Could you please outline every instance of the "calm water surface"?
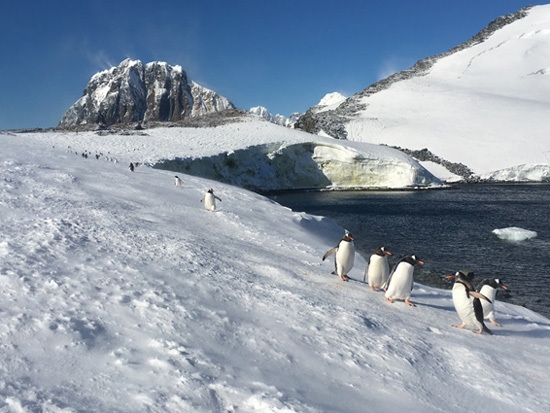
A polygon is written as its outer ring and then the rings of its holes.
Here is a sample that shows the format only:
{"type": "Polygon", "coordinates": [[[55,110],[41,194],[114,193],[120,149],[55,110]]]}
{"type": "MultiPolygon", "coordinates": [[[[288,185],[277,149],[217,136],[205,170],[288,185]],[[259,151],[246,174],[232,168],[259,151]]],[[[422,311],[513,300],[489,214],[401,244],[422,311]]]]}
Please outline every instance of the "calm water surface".
{"type": "Polygon", "coordinates": [[[500,185],[460,185],[448,190],[341,192],[317,192],[271,195],[275,201],[296,211],[329,217],[350,231],[356,238],[356,248],[366,259],[375,248],[385,245],[394,253],[389,263],[394,264],[402,255],[415,254],[425,261],[425,265],[415,273],[416,282],[449,289],[453,286],[442,277],[463,268],[474,271],[476,278],[501,278],[511,289],[511,293],[499,292],[497,299],[525,306],[550,318],[550,184],[532,184],[516,185],[504,184],[500,185]],[[538,232],[536,238],[519,242],[503,241],[493,234],[492,229],[518,227],[538,232]]]}

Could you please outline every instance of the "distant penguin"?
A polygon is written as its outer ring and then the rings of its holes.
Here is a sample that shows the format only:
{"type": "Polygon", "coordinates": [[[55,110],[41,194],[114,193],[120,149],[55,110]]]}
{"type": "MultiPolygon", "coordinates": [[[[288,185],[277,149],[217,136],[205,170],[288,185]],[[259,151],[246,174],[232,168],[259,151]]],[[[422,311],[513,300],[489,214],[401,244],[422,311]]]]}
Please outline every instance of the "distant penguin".
{"type": "Polygon", "coordinates": [[[210,188],[200,201],[204,203],[206,211],[207,210],[212,212],[216,210],[216,200],[223,201],[218,196],[214,195],[214,189],[210,188]]]}
{"type": "Polygon", "coordinates": [[[478,334],[485,332],[492,334],[491,330],[488,329],[484,323],[483,308],[480,300],[489,300],[486,296],[476,291],[466,276],[461,272],[457,272],[453,275],[448,275],[446,279],[454,279],[454,284],[452,290],[452,297],[454,305],[458,315],[463,324],[453,326],[461,329],[467,326],[475,328],[474,332],[478,334]]]}
{"type": "Polygon", "coordinates": [[[134,172],[135,167],[133,163],[130,163],[129,165],[129,169],[132,171],[130,172],[134,172]]]}
{"type": "Polygon", "coordinates": [[[335,271],[332,273],[339,276],[343,281],[347,281],[349,278],[348,273],[353,268],[355,256],[354,237],[346,230],[344,235],[339,242],[337,246],[326,252],[322,259],[323,261],[332,254],[335,253],[335,271]]]}
{"type": "Polygon", "coordinates": [[[393,254],[384,247],[379,248],[370,256],[369,261],[365,269],[363,281],[368,281],[372,291],[375,291],[383,287],[387,280],[389,275],[389,269],[388,256],[393,254]]]}
{"type": "Polygon", "coordinates": [[[496,326],[501,326],[495,319],[494,310],[494,303],[497,291],[499,287],[509,292],[509,288],[499,279],[492,279],[485,279],[481,281],[476,290],[480,293],[486,297],[491,301],[484,300],[480,300],[483,308],[484,318],[488,318],[492,324],[496,326]]]}
{"type": "Polygon", "coordinates": [[[181,187],[182,185],[182,180],[177,176],[173,177],[175,178],[175,186],[177,187],[181,187]]]}
{"type": "Polygon", "coordinates": [[[389,303],[393,303],[395,299],[399,299],[404,300],[407,305],[412,306],[416,306],[409,300],[414,283],[413,275],[414,271],[414,266],[417,264],[422,265],[425,263],[413,254],[405,257],[399,261],[390,274],[386,284],[385,298],[389,303]]]}

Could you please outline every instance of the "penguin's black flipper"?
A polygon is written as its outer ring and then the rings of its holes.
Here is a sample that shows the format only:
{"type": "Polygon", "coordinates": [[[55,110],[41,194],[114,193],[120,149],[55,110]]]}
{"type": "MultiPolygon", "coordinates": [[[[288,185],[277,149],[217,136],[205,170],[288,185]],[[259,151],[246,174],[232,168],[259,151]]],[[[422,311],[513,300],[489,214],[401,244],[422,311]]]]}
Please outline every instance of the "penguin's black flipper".
{"type": "Polygon", "coordinates": [[[331,249],[325,253],[322,259],[323,261],[329,256],[332,254],[336,253],[338,249],[338,247],[335,247],[331,249]]]}
{"type": "Polygon", "coordinates": [[[478,299],[483,299],[489,302],[489,303],[493,303],[492,302],[489,298],[482,294],[476,291],[468,291],[469,295],[470,295],[478,299]]]}

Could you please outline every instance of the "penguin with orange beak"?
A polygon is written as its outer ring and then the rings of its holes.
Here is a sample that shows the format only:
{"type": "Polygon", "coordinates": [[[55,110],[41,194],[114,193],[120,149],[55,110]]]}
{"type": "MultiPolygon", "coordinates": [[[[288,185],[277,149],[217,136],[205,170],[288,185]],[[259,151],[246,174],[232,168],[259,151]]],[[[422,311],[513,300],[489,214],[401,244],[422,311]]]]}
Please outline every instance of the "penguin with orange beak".
{"type": "Polygon", "coordinates": [[[475,328],[474,332],[478,334],[485,332],[492,335],[491,330],[487,328],[484,322],[483,308],[480,300],[490,301],[486,296],[476,291],[471,283],[463,272],[458,271],[455,274],[446,276],[447,279],[454,279],[452,294],[453,303],[458,315],[463,324],[453,326],[461,329],[468,326],[475,328]]]}
{"type": "Polygon", "coordinates": [[[425,263],[415,255],[410,255],[401,259],[393,269],[385,285],[386,287],[385,297],[387,302],[393,303],[395,299],[403,299],[408,306],[415,306],[415,304],[410,301],[411,294],[414,283],[413,274],[415,265],[422,265],[425,263]]]}
{"type": "Polygon", "coordinates": [[[376,291],[377,289],[381,289],[387,280],[389,275],[389,268],[388,257],[393,254],[384,246],[374,251],[370,257],[364,272],[364,277],[363,282],[367,281],[370,286],[372,291],[376,291]]]}
{"type": "Polygon", "coordinates": [[[484,300],[480,300],[483,308],[484,317],[489,319],[492,324],[496,326],[501,326],[495,319],[494,308],[494,303],[498,287],[506,291],[509,291],[509,288],[499,279],[492,278],[490,279],[485,279],[481,281],[476,290],[480,293],[487,297],[491,301],[484,300]]]}
{"type": "Polygon", "coordinates": [[[349,280],[348,272],[353,268],[355,256],[354,238],[350,232],[346,230],[344,235],[339,242],[337,246],[326,252],[322,258],[323,262],[330,254],[335,254],[335,270],[332,274],[337,274],[344,282],[349,280]]]}

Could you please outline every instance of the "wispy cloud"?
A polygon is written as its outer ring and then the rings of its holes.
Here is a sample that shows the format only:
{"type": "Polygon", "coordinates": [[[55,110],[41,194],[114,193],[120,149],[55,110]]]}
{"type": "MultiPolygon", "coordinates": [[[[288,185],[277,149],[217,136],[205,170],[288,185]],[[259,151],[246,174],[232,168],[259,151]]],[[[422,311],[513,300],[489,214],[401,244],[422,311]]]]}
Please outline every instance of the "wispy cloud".
{"type": "Polygon", "coordinates": [[[103,50],[86,50],[86,57],[90,62],[94,66],[99,68],[105,70],[117,65],[119,62],[114,62],[112,58],[103,50]]]}
{"type": "Polygon", "coordinates": [[[381,66],[378,70],[377,75],[377,79],[380,80],[388,77],[394,74],[411,67],[413,63],[408,59],[400,57],[394,57],[390,57],[383,61],[381,66]]]}

